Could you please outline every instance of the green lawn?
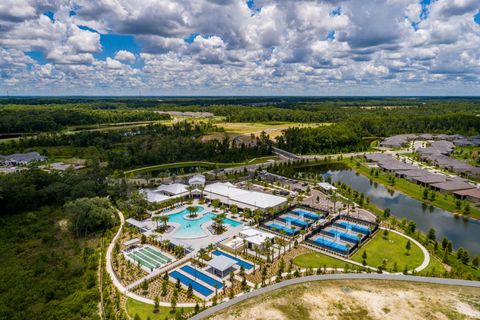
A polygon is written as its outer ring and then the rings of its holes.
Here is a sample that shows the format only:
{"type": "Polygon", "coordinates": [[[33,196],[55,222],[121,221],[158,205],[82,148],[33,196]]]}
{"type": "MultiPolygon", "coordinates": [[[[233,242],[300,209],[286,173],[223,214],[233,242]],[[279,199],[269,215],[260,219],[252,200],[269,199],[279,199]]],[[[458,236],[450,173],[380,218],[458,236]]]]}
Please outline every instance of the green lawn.
{"type": "MultiPolygon", "coordinates": [[[[133,319],[137,313],[141,320],[146,320],[148,317],[152,320],[163,320],[167,318],[175,318],[175,313],[171,313],[171,308],[167,307],[160,307],[160,311],[157,313],[153,313],[153,305],[147,304],[128,298],[126,305],[126,309],[129,316],[133,319]]],[[[184,308],[184,313],[192,311],[192,308],[184,308]]],[[[177,312],[180,312],[181,308],[177,308],[177,312]]]]}
{"type": "Polygon", "coordinates": [[[387,270],[391,270],[395,262],[397,262],[397,272],[402,272],[407,265],[410,271],[411,270],[421,265],[424,259],[424,255],[418,246],[411,242],[411,247],[410,254],[407,256],[407,250],[405,249],[407,241],[405,237],[392,232],[389,233],[388,238],[383,238],[383,231],[380,231],[365,245],[353,255],[352,260],[359,262],[362,262],[362,256],[364,251],[367,251],[367,264],[374,267],[381,266],[385,259],[387,263],[387,270]]]}
{"type": "MultiPolygon", "coordinates": [[[[456,209],[456,198],[451,195],[446,195],[438,192],[434,201],[427,200],[423,199],[423,193],[425,188],[409,181],[405,179],[396,177],[394,186],[391,185],[388,179],[390,175],[380,170],[378,177],[370,175],[370,169],[364,165],[357,167],[351,161],[344,160],[343,162],[353,169],[372,180],[399,191],[411,197],[430,205],[432,205],[453,213],[462,213],[462,210],[456,209]]],[[[480,209],[472,203],[470,205],[470,216],[474,218],[480,219],[480,209]]]]}
{"type": "Polygon", "coordinates": [[[436,275],[438,275],[442,274],[445,270],[445,268],[443,264],[440,260],[435,257],[431,255],[429,264],[428,264],[427,268],[426,268],[420,272],[419,271],[419,275],[425,275],[430,272],[432,272],[436,275]]]}
{"type": "MultiPolygon", "coordinates": [[[[298,266],[304,268],[322,268],[325,266],[328,268],[345,268],[346,262],[337,259],[317,252],[309,252],[311,253],[306,253],[298,256],[293,259],[293,263],[298,266]]],[[[349,267],[351,268],[354,266],[349,263],[349,267]]]]}

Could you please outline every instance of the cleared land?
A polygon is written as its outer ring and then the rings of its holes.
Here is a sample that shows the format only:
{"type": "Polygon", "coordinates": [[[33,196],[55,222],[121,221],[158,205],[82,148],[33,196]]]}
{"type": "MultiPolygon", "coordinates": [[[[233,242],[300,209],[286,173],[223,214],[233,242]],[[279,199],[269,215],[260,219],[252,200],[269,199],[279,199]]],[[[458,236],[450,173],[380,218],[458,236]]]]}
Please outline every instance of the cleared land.
{"type": "Polygon", "coordinates": [[[402,272],[406,265],[410,271],[411,270],[421,265],[424,259],[424,256],[420,248],[411,241],[411,248],[407,254],[406,246],[408,239],[390,231],[387,238],[383,236],[383,231],[379,231],[371,240],[352,256],[352,260],[359,262],[362,262],[362,256],[365,251],[367,252],[367,257],[366,261],[368,265],[375,267],[380,267],[385,260],[387,270],[391,270],[395,272],[402,272]],[[396,262],[397,266],[396,270],[392,270],[396,262]]]}
{"type": "Polygon", "coordinates": [[[287,287],[243,302],[220,312],[211,319],[323,319],[478,319],[480,315],[480,289],[474,288],[439,285],[404,282],[372,280],[340,280],[325,282],[313,282],[287,287]]]}

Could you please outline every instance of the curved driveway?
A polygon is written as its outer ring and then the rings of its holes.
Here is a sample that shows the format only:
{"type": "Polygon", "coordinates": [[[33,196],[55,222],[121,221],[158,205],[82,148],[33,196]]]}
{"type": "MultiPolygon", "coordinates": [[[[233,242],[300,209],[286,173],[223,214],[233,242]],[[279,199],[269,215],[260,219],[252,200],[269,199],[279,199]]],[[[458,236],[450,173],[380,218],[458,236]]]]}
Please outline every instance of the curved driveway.
{"type": "Polygon", "coordinates": [[[266,293],[291,285],[314,281],[337,280],[356,280],[360,279],[375,280],[382,280],[405,281],[436,284],[464,286],[480,288],[480,281],[473,281],[453,279],[412,276],[392,274],[339,274],[317,275],[292,279],[284,281],[246,293],[233,299],[209,308],[190,318],[190,320],[200,320],[231,306],[243,301],[257,296],[266,293]]]}

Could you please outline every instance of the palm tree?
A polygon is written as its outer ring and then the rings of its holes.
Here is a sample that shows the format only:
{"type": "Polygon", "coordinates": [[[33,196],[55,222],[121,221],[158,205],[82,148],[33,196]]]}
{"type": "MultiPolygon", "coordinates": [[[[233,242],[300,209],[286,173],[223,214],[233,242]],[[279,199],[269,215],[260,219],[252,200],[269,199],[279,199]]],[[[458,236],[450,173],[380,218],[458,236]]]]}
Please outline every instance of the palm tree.
{"type": "Polygon", "coordinates": [[[218,209],[220,205],[220,200],[218,199],[213,199],[211,202],[212,206],[216,209],[218,209]]]}
{"type": "Polygon", "coordinates": [[[198,257],[199,257],[201,263],[203,260],[203,258],[206,252],[204,248],[200,248],[202,249],[199,249],[198,253],[198,257]]]}
{"type": "Polygon", "coordinates": [[[263,211],[261,209],[257,209],[256,211],[255,209],[255,220],[258,224],[259,220],[263,217],[263,211]]]}
{"type": "Polygon", "coordinates": [[[161,217],[163,216],[155,216],[153,217],[152,218],[152,222],[153,220],[156,224],[156,229],[158,229],[158,222],[161,221],[161,217]]]}
{"type": "Polygon", "coordinates": [[[231,205],[230,208],[230,212],[234,215],[236,215],[238,212],[238,207],[235,205],[231,205]]]}
{"type": "Polygon", "coordinates": [[[252,210],[250,208],[245,208],[243,211],[243,215],[245,220],[246,219],[250,218],[252,214],[252,210]]]}
{"type": "Polygon", "coordinates": [[[335,191],[333,191],[333,192],[330,198],[331,198],[331,200],[333,203],[333,212],[335,215],[336,209],[337,195],[335,191]]]}
{"type": "Polygon", "coordinates": [[[197,208],[193,206],[189,206],[186,208],[189,213],[189,215],[187,215],[191,218],[194,218],[196,215],[197,208]]]}
{"type": "Polygon", "coordinates": [[[167,223],[169,220],[169,216],[167,215],[163,215],[159,217],[159,219],[162,223],[163,222],[165,228],[167,227],[167,223]]]}
{"type": "Polygon", "coordinates": [[[215,224],[215,228],[218,234],[221,234],[223,230],[223,222],[225,218],[226,217],[224,213],[216,215],[214,218],[211,219],[213,220],[215,224]]]}
{"type": "Polygon", "coordinates": [[[349,216],[350,210],[350,208],[353,208],[354,204],[352,200],[349,197],[347,200],[347,216],[349,216]]]}

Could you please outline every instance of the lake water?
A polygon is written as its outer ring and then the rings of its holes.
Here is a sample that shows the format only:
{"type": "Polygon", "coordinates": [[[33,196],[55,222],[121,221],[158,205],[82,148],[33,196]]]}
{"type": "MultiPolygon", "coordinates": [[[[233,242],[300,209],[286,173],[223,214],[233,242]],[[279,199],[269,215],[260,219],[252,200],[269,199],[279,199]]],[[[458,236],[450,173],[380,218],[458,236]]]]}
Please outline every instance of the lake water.
{"type": "Polygon", "coordinates": [[[480,222],[475,220],[465,220],[462,218],[456,218],[450,213],[442,209],[429,206],[425,206],[422,202],[396,191],[390,191],[382,185],[373,183],[368,178],[342,166],[336,165],[322,165],[310,167],[299,168],[295,171],[305,174],[321,174],[325,178],[330,175],[333,183],[339,181],[348,185],[360,193],[370,198],[371,202],[381,209],[390,208],[392,214],[400,219],[405,218],[415,221],[417,228],[425,233],[431,228],[435,228],[437,239],[440,241],[445,236],[451,240],[456,248],[462,247],[468,250],[472,256],[480,254],[480,222]]]}

